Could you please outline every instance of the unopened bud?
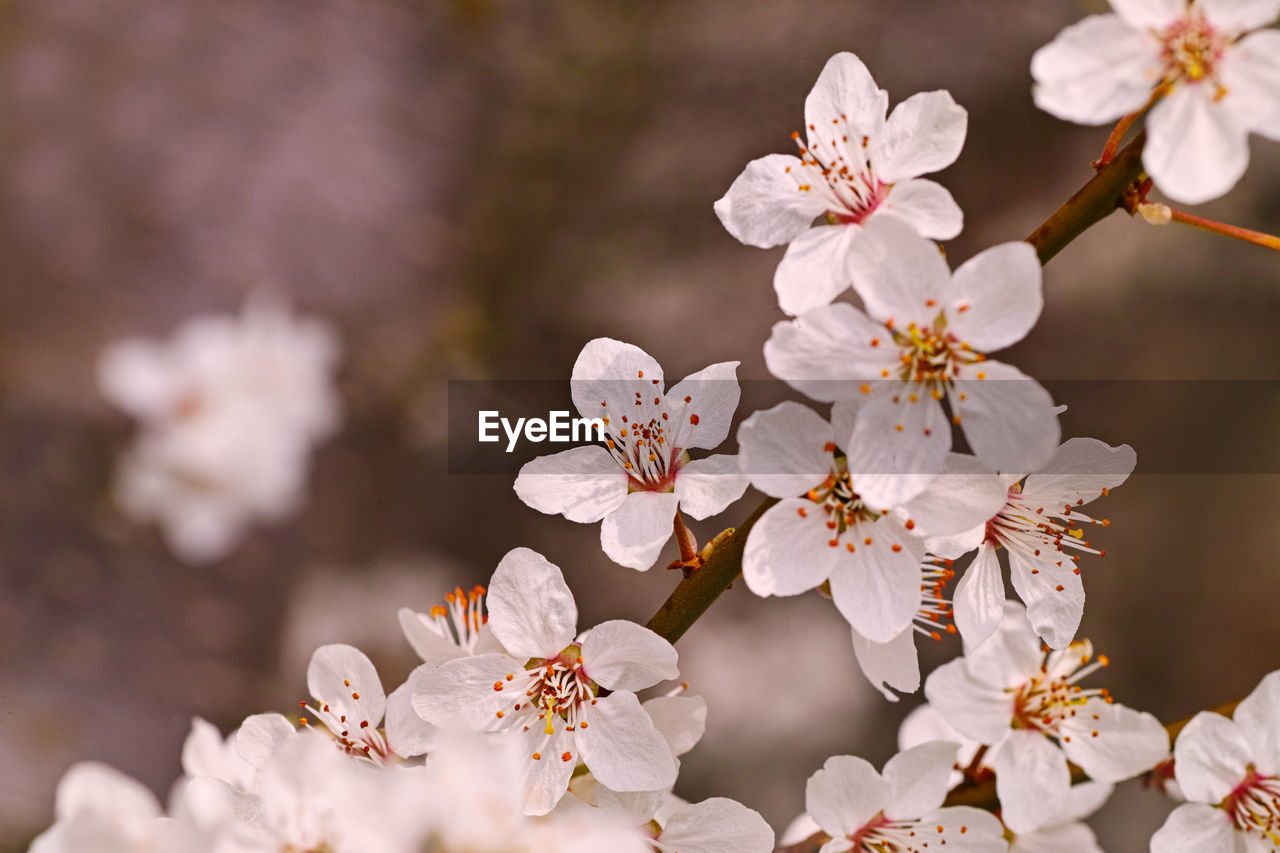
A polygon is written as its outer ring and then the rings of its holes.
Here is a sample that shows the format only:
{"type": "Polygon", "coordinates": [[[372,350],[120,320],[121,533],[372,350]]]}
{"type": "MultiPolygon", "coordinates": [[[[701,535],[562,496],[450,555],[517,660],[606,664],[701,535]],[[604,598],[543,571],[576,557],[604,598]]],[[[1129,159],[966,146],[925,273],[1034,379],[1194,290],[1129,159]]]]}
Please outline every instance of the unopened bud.
{"type": "Polygon", "coordinates": [[[1147,222],[1154,225],[1166,225],[1172,220],[1172,212],[1168,205],[1152,202],[1144,202],[1138,205],[1138,211],[1147,222]]]}

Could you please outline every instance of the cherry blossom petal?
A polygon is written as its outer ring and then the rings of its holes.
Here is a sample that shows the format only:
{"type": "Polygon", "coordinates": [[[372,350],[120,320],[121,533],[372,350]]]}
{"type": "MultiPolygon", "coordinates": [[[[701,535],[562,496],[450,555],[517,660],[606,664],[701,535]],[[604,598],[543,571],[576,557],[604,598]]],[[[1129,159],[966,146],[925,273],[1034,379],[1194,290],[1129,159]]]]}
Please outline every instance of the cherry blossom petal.
{"type": "Polygon", "coordinates": [[[1267,675],[1249,695],[1239,703],[1232,717],[1239,730],[1251,747],[1251,752],[1260,772],[1269,775],[1280,775],[1280,725],[1276,725],[1280,717],[1280,670],[1267,675]]]}
{"type": "Polygon", "coordinates": [[[1105,853],[1099,846],[1095,835],[1087,824],[1076,822],[1062,825],[1051,826],[1015,836],[1009,847],[1009,853],[1105,853]]]}
{"type": "Polygon", "coordinates": [[[892,757],[884,766],[883,777],[891,786],[890,802],[885,808],[885,816],[893,820],[915,819],[941,806],[948,790],[948,782],[960,745],[954,742],[934,741],[907,749],[892,757]]]}
{"type": "Polygon", "coordinates": [[[1159,41],[1142,29],[1137,29],[1116,14],[1092,15],[1064,29],[1051,43],[1039,49],[1032,57],[1031,71],[1036,84],[1033,90],[1035,103],[1041,109],[1063,120],[1092,125],[1107,123],[1138,110],[1146,104],[1153,88],[1153,77],[1148,71],[1160,68],[1159,41]]]}
{"type": "Polygon", "coordinates": [[[98,384],[104,396],[133,417],[143,420],[161,419],[171,416],[182,395],[184,382],[188,381],[182,370],[162,347],[152,342],[136,339],[127,339],[111,346],[103,352],[98,365],[98,384]]]}
{"type": "Polygon", "coordinates": [[[861,409],[847,446],[847,465],[862,499],[867,505],[879,509],[896,507],[924,492],[943,469],[951,444],[951,430],[941,406],[925,389],[911,390],[914,386],[907,386],[901,394],[878,394],[861,409]]]}
{"type": "Polygon", "coordinates": [[[1041,644],[1027,618],[1025,606],[1013,601],[1006,601],[1001,622],[992,638],[967,654],[965,658],[972,673],[983,682],[1001,690],[1020,686],[1030,676],[1038,673],[1042,660],[1041,644]]]}
{"type": "Polygon", "coordinates": [[[1039,470],[1028,477],[1022,493],[1032,502],[1042,501],[1048,506],[1060,507],[1073,506],[1093,501],[1105,491],[1121,485],[1136,467],[1136,453],[1129,445],[1114,447],[1092,438],[1071,438],[1056,449],[1048,461],[1039,470]]]}
{"type": "Polygon", "coordinates": [[[700,741],[706,729],[707,707],[705,699],[699,696],[677,696],[657,696],[644,702],[642,706],[652,721],[654,726],[667,742],[673,754],[678,757],[688,752],[700,741]]]}
{"type": "Polygon", "coordinates": [[[985,541],[978,549],[976,556],[964,573],[953,592],[953,603],[955,624],[962,637],[965,649],[970,650],[980,645],[992,635],[999,626],[1004,609],[1005,591],[1003,575],[995,548],[985,541]]]}
{"type": "Polygon", "coordinates": [[[1111,4],[1120,17],[1132,27],[1140,29],[1163,29],[1186,15],[1187,0],[1111,0],[1111,4]]]}
{"type": "Polygon", "coordinates": [[[676,493],[643,491],[630,493],[618,509],[604,518],[601,528],[601,544],[604,551],[615,563],[644,572],[652,567],[663,547],[673,534],[674,518],[680,498],[676,493]]]}
{"type": "Polygon", "coordinates": [[[788,401],[779,404],[768,410],[755,412],[740,425],[737,436],[740,451],[738,456],[739,466],[754,487],[772,497],[787,498],[803,494],[824,481],[831,471],[833,460],[832,451],[826,446],[835,439],[831,426],[819,415],[801,404],[788,401]]]}
{"type": "Polygon", "coordinates": [[[245,719],[235,733],[235,751],[241,758],[256,769],[262,769],[281,744],[297,735],[297,730],[284,716],[276,713],[255,714],[245,719]]]}
{"type": "Polygon", "coordinates": [[[1270,139],[1280,141],[1280,30],[1266,29],[1249,34],[1236,43],[1220,65],[1222,83],[1229,93],[1229,100],[1241,124],[1270,139]]]}
{"type": "Polygon", "coordinates": [[[1044,551],[1038,558],[1020,548],[1009,552],[1011,582],[1027,608],[1027,617],[1036,632],[1053,649],[1065,648],[1074,638],[1082,616],[1085,598],[1081,577],[1076,571],[1076,563],[1065,553],[1054,550],[1044,551]]]}
{"type": "Polygon", "coordinates": [[[495,570],[488,591],[489,625],[498,641],[516,658],[553,657],[572,642],[576,633],[577,617],[576,604],[559,568],[533,549],[520,547],[511,550],[504,556],[495,570]]]}
{"type": "Polygon", "coordinates": [[[1198,4],[1206,19],[1215,29],[1234,35],[1269,25],[1280,16],[1280,0],[1199,0],[1198,4]]]}
{"type": "Polygon", "coordinates": [[[958,236],[963,228],[963,213],[949,191],[935,181],[919,178],[913,178],[895,183],[875,215],[891,215],[904,221],[922,236],[934,240],[947,240],[958,236]]]}
{"type": "MultiPolygon", "coordinates": [[[[824,127],[843,116],[851,126],[859,130],[865,135],[876,135],[884,125],[888,99],[887,93],[878,87],[864,63],[854,53],[842,52],[834,55],[827,61],[813,88],[807,96],[804,109],[806,126],[824,127]]],[[[810,129],[809,139],[813,142],[814,138],[810,129]]]]}
{"type": "Polygon", "coordinates": [[[1214,100],[1214,89],[1208,84],[1180,85],[1153,107],[1147,119],[1148,139],[1143,151],[1143,164],[1161,192],[1177,202],[1196,204],[1217,198],[1228,192],[1245,172],[1249,158],[1247,139],[1248,129],[1237,121],[1230,107],[1214,100]]]}
{"type": "Polygon", "coordinates": [[[1191,801],[1217,803],[1227,796],[1247,775],[1247,765],[1253,760],[1253,749],[1237,725],[1227,718],[1212,712],[1201,712],[1196,715],[1179,734],[1174,748],[1175,775],[1185,797],[1191,801]]]}
{"type": "Polygon", "coordinates": [[[425,614],[419,613],[408,607],[400,607],[397,613],[399,624],[406,639],[417,655],[424,661],[439,663],[456,658],[464,654],[463,650],[451,640],[437,633],[430,627],[425,614]]]}
{"type": "Polygon", "coordinates": [[[858,757],[845,755],[829,757],[822,767],[809,778],[806,785],[806,811],[826,833],[834,837],[846,837],[853,834],[889,804],[891,797],[891,787],[867,761],[858,757]]]}
{"type": "Polygon", "coordinates": [[[774,833],[759,813],[735,801],[723,798],[711,798],[698,803],[684,806],[671,813],[655,842],[656,846],[665,853],[770,853],[774,843],[774,833]]]}
{"type": "Polygon", "coordinates": [[[243,789],[252,777],[253,767],[242,759],[235,749],[235,733],[224,739],[217,727],[197,716],[193,718],[191,730],[183,743],[181,754],[181,764],[184,775],[188,777],[207,776],[223,780],[243,789]]]}
{"type": "MultiPolygon", "coordinates": [[[[844,548],[830,546],[831,532],[826,525],[826,516],[819,505],[805,499],[784,499],[764,513],[749,533],[743,556],[743,576],[749,589],[758,596],[787,596],[800,594],[818,586],[830,578],[844,548]]],[[[917,572],[916,593],[918,601],[918,576],[917,572]]]]}
{"type": "Polygon", "coordinates": [[[918,657],[914,639],[915,633],[909,626],[887,643],[873,643],[858,633],[856,629],[851,629],[853,649],[858,663],[866,679],[890,701],[899,701],[896,692],[913,693],[919,689],[921,681],[918,657]]]}
{"type": "Polygon", "coordinates": [[[507,684],[506,675],[524,672],[524,662],[504,654],[487,654],[461,658],[424,671],[415,684],[411,699],[414,710],[427,722],[442,728],[466,727],[476,731],[485,731],[493,725],[499,711],[507,711],[518,700],[513,691],[498,686],[507,684]]]}
{"type": "Polygon", "coordinates": [[[888,642],[909,625],[920,604],[920,581],[919,564],[924,555],[923,543],[907,533],[897,521],[888,516],[873,522],[856,524],[848,530],[837,547],[829,548],[840,556],[830,578],[832,597],[837,607],[848,622],[871,642],[888,642]],[[853,553],[848,553],[847,545],[855,547],[853,553]]]}
{"type": "Polygon", "coordinates": [[[877,173],[884,182],[891,184],[941,170],[955,162],[963,147],[967,130],[968,112],[956,103],[949,92],[941,90],[914,94],[894,107],[876,144],[879,159],[875,162],[877,173]]]}
{"type": "Polygon", "coordinates": [[[889,377],[900,365],[899,351],[887,329],[847,303],[833,303],[810,311],[793,320],[775,324],[763,350],[766,364],[772,374],[813,399],[829,402],[856,396],[859,382],[889,377]]]}
{"type": "Polygon", "coordinates": [[[677,431],[680,438],[679,449],[686,450],[691,448],[710,449],[718,447],[728,436],[730,425],[740,399],[740,388],[735,371],[741,362],[731,361],[711,365],[686,377],[668,391],[666,397],[669,410],[683,421],[677,431]]]}
{"type": "MultiPolygon", "coordinates": [[[[917,534],[931,537],[936,535],[951,536],[966,534],[987,522],[1004,506],[1007,496],[1007,488],[1000,478],[990,473],[975,457],[949,452],[942,467],[942,473],[934,479],[926,490],[903,505],[899,513],[905,518],[912,520],[917,534]]],[[[961,553],[977,546],[975,542],[961,553]]],[[[959,556],[949,554],[939,556],[959,556]]]]}
{"type": "Polygon", "coordinates": [[[521,738],[527,749],[525,760],[525,796],[524,813],[528,815],[543,815],[549,813],[566,793],[578,756],[574,753],[575,739],[564,729],[560,729],[550,736],[545,735],[540,729],[533,729],[521,738]],[[569,754],[569,761],[563,758],[569,754]]]}
{"type": "Polygon", "coordinates": [[[588,724],[577,731],[577,742],[583,761],[600,782],[613,790],[623,792],[669,789],[676,781],[676,765],[669,746],[643,709],[633,692],[619,691],[594,701],[583,708],[583,720],[588,724]]]}
{"type": "Polygon", "coordinates": [[[575,362],[571,377],[571,393],[575,406],[583,417],[600,417],[603,402],[609,402],[612,409],[628,410],[634,403],[634,393],[643,383],[646,394],[650,389],[662,390],[663,371],[660,365],[639,347],[609,338],[596,338],[585,345],[575,362]]]}
{"type": "Polygon", "coordinates": [[[939,849],[949,842],[947,849],[962,850],[966,853],[1005,853],[1007,845],[1004,839],[1004,828],[996,817],[987,811],[967,806],[955,806],[939,809],[922,817],[920,822],[923,827],[941,827],[941,831],[930,832],[931,839],[936,836],[938,847],[929,846],[928,850],[939,849]]]}
{"type": "Polygon", "coordinates": [[[979,547],[985,539],[986,533],[986,526],[985,522],[960,533],[949,536],[931,536],[926,538],[926,549],[930,553],[943,558],[956,559],[979,547]]]}
{"type": "Polygon", "coordinates": [[[355,647],[344,644],[331,644],[319,647],[311,658],[307,673],[308,690],[320,707],[326,706],[336,718],[344,716],[349,721],[368,722],[370,726],[378,726],[384,716],[386,705],[386,696],[374,666],[367,656],[355,647]]]}
{"type": "Polygon", "coordinates": [[[678,678],[677,653],[670,643],[651,630],[635,623],[623,620],[610,620],[593,627],[583,638],[581,647],[585,670],[590,678],[602,686],[611,690],[640,691],[661,681],[678,678]]]}
{"type": "Polygon", "coordinates": [[[862,229],[859,225],[822,225],[803,232],[792,240],[782,260],[776,269],[773,282],[780,308],[789,315],[798,315],[831,302],[850,285],[849,260],[852,248],[861,235],[862,229]]]}
{"type": "Polygon", "coordinates": [[[991,360],[960,366],[959,377],[951,393],[953,407],[958,413],[965,436],[977,457],[995,471],[1016,472],[1036,470],[1045,463],[1059,443],[1061,433],[1056,408],[1048,392],[1038,383],[1010,365],[991,360]]]}
{"type": "MultiPolygon", "coordinates": [[[[903,222],[890,217],[874,217],[864,226],[858,252],[849,259],[854,288],[862,299],[870,316],[896,328],[904,328],[913,323],[921,327],[931,326],[938,313],[937,302],[945,294],[952,275],[937,246],[903,222]]],[[[885,345],[893,344],[890,338],[885,345]]]]}
{"type": "Polygon", "coordinates": [[[1150,847],[1151,853],[1244,853],[1239,836],[1236,832],[1230,817],[1226,812],[1215,807],[1196,803],[1188,803],[1179,806],[1172,812],[1161,827],[1151,838],[1150,847]]]}
{"type": "Polygon", "coordinates": [[[1034,831],[1052,817],[1058,802],[1067,795],[1070,784],[1070,775],[1066,758],[1059,748],[1038,731],[1025,729],[1011,731],[993,761],[996,776],[997,794],[1001,804],[1003,821],[1014,833],[1034,831]]]}
{"type": "Polygon", "coordinates": [[[425,673],[434,667],[429,664],[423,664],[415,669],[404,683],[390,694],[387,701],[385,733],[388,746],[398,756],[406,758],[422,755],[435,748],[439,729],[418,715],[412,704],[412,694],[421,688],[425,673]]]}
{"type": "Polygon", "coordinates": [[[793,155],[771,154],[750,162],[722,198],[715,203],[714,210],[727,231],[742,243],[761,248],[767,248],[789,242],[806,231],[816,217],[822,214],[825,208],[824,203],[813,193],[800,190],[801,181],[794,176],[801,168],[801,161],[793,155]]]}
{"type": "Polygon", "coordinates": [[[1013,697],[974,678],[966,665],[968,658],[958,658],[935,669],[926,680],[924,691],[929,702],[945,720],[961,734],[983,744],[998,744],[1009,730],[1013,709],[1013,697]]]}
{"type": "Polygon", "coordinates": [[[600,520],[620,506],[628,492],[629,477],[604,447],[597,445],[570,448],[555,454],[537,457],[521,467],[514,484],[515,492],[525,504],[545,514],[561,514],[569,520],[581,523],[592,523],[600,520]]]}
{"type": "Polygon", "coordinates": [[[84,815],[94,815],[104,818],[133,838],[146,837],[150,823],[162,814],[160,805],[150,790],[139,782],[113,768],[99,762],[87,761],[73,765],[58,782],[56,793],[56,813],[59,820],[84,815]]]}
{"type": "Polygon", "coordinates": [[[719,454],[686,463],[678,472],[675,481],[674,492],[679,499],[680,510],[695,519],[701,520],[718,514],[743,495],[750,481],[741,471],[738,456],[725,454],[719,454]]]}
{"type": "Polygon", "coordinates": [[[1026,242],[1011,242],[992,247],[973,257],[956,269],[944,303],[950,328],[962,341],[982,352],[1001,350],[1021,340],[1035,324],[1042,310],[1042,269],[1034,249],[1026,242]]]}
{"type": "Polygon", "coordinates": [[[1152,768],[1169,756],[1169,738],[1164,726],[1151,714],[1134,710],[1119,704],[1093,698],[1075,715],[1065,719],[1062,726],[1061,748],[1068,759],[1082,768],[1094,781],[1112,783],[1131,778],[1152,768]]]}

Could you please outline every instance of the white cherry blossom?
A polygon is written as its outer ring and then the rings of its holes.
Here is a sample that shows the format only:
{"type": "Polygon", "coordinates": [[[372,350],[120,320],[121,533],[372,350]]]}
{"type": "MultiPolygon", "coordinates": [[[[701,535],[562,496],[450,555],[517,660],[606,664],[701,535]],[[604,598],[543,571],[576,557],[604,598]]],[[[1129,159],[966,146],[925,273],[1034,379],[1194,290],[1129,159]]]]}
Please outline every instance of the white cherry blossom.
{"type": "Polygon", "coordinates": [[[1280,850],[1280,671],[1269,674],[1236,708],[1230,719],[1213,712],[1201,712],[1180,732],[1174,750],[1174,769],[1178,785],[1188,802],[1175,809],[1151,840],[1151,853],[1203,853],[1207,851],[1270,853],[1280,850]]]}
{"type": "MultiPolygon", "coordinates": [[[[938,477],[935,488],[898,506],[872,503],[862,495],[861,478],[851,474],[836,450],[840,437],[834,427],[807,407],[787,401],[767,411],[755,413],[739,427],[740,463],[756,488],[781,500],[763,514],[748,535],[743,557],[743,574],[749,588],[759,596],[793,596],[828,583],[835,605],[863,639],[888,644],[910,625],[921,609],[921,561],[925,555],[922,534],[967,529],[1001,504],[1001,492],[984,479],[959,474],[938,477]]],[[[838,407],[833,417],[840,423],[845,419],[838,407]]]]}
{"type": "Polygon", "coordinates": [[[1046,463],[1028,476],[990,474],[1007,493],[1007,501],[996,514],[971,530],[957,536],[929,538],[926,543],[932,552],[954,559],[976,548],[978,552],[956,587],[954,595],[955,621],[968,649],[978,645],[994,632],[1004,612],[1005,588],[997,552],[1001,548],[1007,553],[1013,586],[1027,607],[1027,615],[1038,634],[1053,648],[1062,648],[1074,639],[1083,611],[1085,597],[1079,565],[1079,554],[1106,555],[1085,536],[1084,524],[1110,525],[1108,520],[1092,518],[1079,509],[1123,483],[1136,466],[1136,454],[1127,444],[1115,448],[1092,438],[1072,438],[1060,445],[1046,463]]]}
{"type": "Polygon", "coordinates": [[[478,584],[468,592],[459,587],[445,595],[445,605],[433,605],[428,612],[419,612],[407,607],[401,607],[397,614],[402,631],[410,645],[423,661],[436,664],[463,656],[503,651],[489,627],[484,602],[487,590],[478,584]]]}
{"type": "Polygon", "coordinates": [[[717,448],[725,439],[741,393],[735,375],[738,362],[717,363],[693,374],[665,391],[661,366],[640,348],[605,337],[587,343],[574,365],[571,384],[573,401],[583,418],[603,418],[607,433],[606,446],[581,446],[533,460],[522,467],[513,487],[521,499],[532,508],[583,523],[601,522],[601,545],[615,563],[642,571],[650,568],[671,536],[677,510],[699,520],[718,514],[742,495],[748,485],[732,455],[718,454],[691,461],[688,450],[717,448]]]}
{"type": "Polygon", "coordinates": [[[1095,660],[1088,640],[1075,641],[1064,649],[1044,651],[1020,604],[1008,601],[1000,626],[987,642],[934,671],[925,682],[925,693],[932,706],[959,732],[993,749],[992,764],[1004,822],[1014,833],[1033,832],[1064,812],[1071,788],[1068,760],[1082,768],[1094,782],[1112,783],[1136,776],[1165,759],[1169,748],[1167,732],[1155,717],[1115,703],[1104,688],[1081,688],[1078,682],[1109,662],[1104,655],[1095,660]]]}
{"type": "Polygon", "coordinates": [[[806,789],[806,813],[831,839],[821,847],[821,853],[879,853],[886,850],[921,853],[942,849],[979,853],[1003,853],[1007,848],[1000,821],[984,810],[962,806],[943,807],[958,744],[947,742],[931,742],[903,751],[886,762],[882,775],[861,757],[833,756],[808,781],[806,789]]]}
{"type": "Polygon", "coordinates": [[[1090,16],[1064,30],[1057,38],[1034,55],[1031,66],[1036,104],[1056,117],[1083,124],[1103,124],[1141,110],[1154,96],[1158,97],[1147,120],[1148,139],[1143,152],[1143,166],[1163,193],[1182,203],[1200,203],[1223,195],[1233,187],[1248,167],[1248,134],[1253,131],[1275,141],[1280,137],[1280,32],[1267,28],[1280,14],[1280,3],[1275,0],[1110,0],[1114,13],[1090,16]]]}
{"type": "Polygon", "coordinates": [[[456,659],[424,672],[413,688],[412,705],[426,721],[438,726],[465,726],[477,731],[508,732],[524,745],[527,801],[525,808],[530,814],[546,814],[566,792],[574,767],[580,759],[601,783],[618,792],[663,790],[675,783],[676,767],[671,748],[657,729],[633,692],[678,675],[676,650],[665,640],[644,627],[621,620],[608,621],[577,637],[577,607],[559,569],[533,550],[518,548],[508,553],[500,563],[489,586],[490,627],[509,654],[492,653],[456,659]]]}
{"type": "Polygon", "coordinates": [[[143,784],[99,762],[84,762],[71,766],[57,786],[55,823],[34,840],[30,853],[82,853],[87,850],[115,853],[144,853],[153,849],[161,833],[163,812],[154,795],[143,784]]]}
{"type": "Polygon", "coordinates": [[[843,303],[820,307],[775,325],[763,353],[772,374],[809,396],[820,401],[855,400],[860,407],[851,434],[838,437],[848,452],[848,468],[861,476],[863,492],[872,501],[887,505],[913,498],[941,469],[952,442],[951,424],[959,425],[978,459],[997,471],[1033,470],[1047,459],[1061,436],[1056,411],[1047,390],[1012,366],[988,359],[986,353],[1007,347],[1022,339],[1036,322],[1042,306],[1041,269],[1034,250],[1026,243],[1006,243],[984,251],[951,272],[934,245],[894,220],[878,220],[865,227],[878,238],[856,261],[855,285],[867,312],[843,303]]]}
{"type": "Polygon", "coordinates": [[[945,90],[915,94],[900,104],[886,117],[889,95],[878,87],[863,63],[852,53],[839,53],[829,59],[805,103],[806,143],[793,133],[800,157],[774,154],[752,161],[714,208],[727,230],[743,243],[764,248],[790,243],[773,281],[781,308],[792,316],[828,303],[857,278],[855,261],[873,239],[862,227],[875,219],[893,217],[927,238],[949,239],[960,234],[964,217],[949,192],[937,183],[918,177],[948,167],[961,153],[967,129],[967,114],[945,90]],[[825,217],[825,224],[811,227],[817,217],[825,217]]]}

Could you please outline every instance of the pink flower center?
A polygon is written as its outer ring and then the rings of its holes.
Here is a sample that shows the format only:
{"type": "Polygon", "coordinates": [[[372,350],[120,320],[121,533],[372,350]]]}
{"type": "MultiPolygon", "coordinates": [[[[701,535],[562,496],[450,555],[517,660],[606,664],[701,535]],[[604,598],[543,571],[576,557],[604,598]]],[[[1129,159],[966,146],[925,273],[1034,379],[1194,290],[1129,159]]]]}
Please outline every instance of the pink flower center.
{"type": "Polygon", "coordinates": [[[1192,15],[1177,21],[1159,35],[1162,45],[1162,58],[1165,68],[1165,79],[1171,83],[1186,82],[1195,83],[1207,78],[1216,80],[1217,65],[1221,60],[1228,40],[1216,32],[1208,22],[1198,15],[1192,15]]]}
{"type": "Polygon", "coordinates": [[[808,126],[811,145],[804,144],[798,132],[791,135],[800,153],[801,167],[792,175],[802,192],[813,193],[827,208],[827,221],[832,224],[861,224],[886,200],[891,187],[876,176],[870,157],[869,138],[849,124],[846,116],[842,115],[828,124],[808,126]]]}
{"type": "Polygon", "coordinates": [[[1280,781],[1277,777],[1260,775],[1250,764],[1248,775],[1227,797],[1221,806],[1232,818],[1237,828],[1246,833],[1255,833],[1268,839],[1273,846],[1280,845],[1280,781]]]}

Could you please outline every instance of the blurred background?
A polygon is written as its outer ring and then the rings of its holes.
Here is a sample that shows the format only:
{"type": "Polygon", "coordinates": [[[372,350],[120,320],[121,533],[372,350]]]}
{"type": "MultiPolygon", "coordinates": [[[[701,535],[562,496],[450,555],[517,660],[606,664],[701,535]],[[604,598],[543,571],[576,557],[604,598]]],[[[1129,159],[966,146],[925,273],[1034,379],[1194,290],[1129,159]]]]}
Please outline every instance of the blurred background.
{"type": "MultiPolygon", "coordinates": [[[[679,579],[659,567],[644,575],[610,564],[598,548],[598,527],[540,515],[517,501],[509,477],[447,474],[446,383],[449,378],[564,379],[584,342],[604,334],[642,345],[674,379],[714,362],[740,358],[743,378],[767,378],[760,349],[779,313],[770,281],[781,252],[744,248],[723,231],[710,208],[750,158],[788,150],[808,90],[832,52],[856,51],[896,102],[917,91],[947,87],[971,115],[962,159],[939,176],[967,213],[966,232],[947,247],[955,263],[994,243],[1023,237],[1088,178],[1107,130],[1072,127],[1034,109],[1028,59],[1064,26],[1106,5],[1092,0],[701,0],[216,0],[10,0],[0,10],[0,512],[0,850],[20,850],[51,820],[55,782],[74,760],[103,759],[165,794],[179,772],[179,748],[196,713],[227,730],[252,711],[296,709],[310,652],[320,642],[351,641],[372,655],[390,688],[415,662],[394,621],[398,605],[425,610],[455,585],[483,583],[508,548],[528,544],[564,568],[587,626],[605,618],[647,619],[679,579]],[[265,286],[336,326],[343,339],[344,428],[315,455],[308,503],[293,521],[252,532],[230,558],[200,570],[176,562],[154,528],[132,524],[111,502],[111,472],[134,427],[96,391],[95,362],[102,347],[126,335],[164,336],[195,313],[237,311],[248,293],[265,286]]],[[[1277,476],[1143,473],[1144,452],[1175,458],[1204,441],[1241,444],[1191,393],[1119,412],[1071,399],[1064,430],[1121,444],[1140,431],[1139,474],[1095,509],[1114,523],[1098,537],[1109,556],[1082,560],[1088,599],[1082,630],[1114,663],[1096,682],[1167,722],[1242,696],[1280,663],[1277,476]]],[[[1041,379],[1280,379],[1275,347],[1280,291],[1274,254],[1177,226],[1156,229],[1118,214],[1069,247],[1046,270],[1046,311],[1032,336],[1002,357],[1041,379]]],[[[710,731],[684,762],[678,794],[737,797],[781,828],[803,808],[804,781],[830,753],[859,753],[878,765],[894,752],[897,723],[920,697],[887,704],[857,673],[844,620],[819,596],[759,601],[738,584],[679,643],[684,675],[710,703],[710,731]]],[[[1255,139],[1253,163],[1241,188],[1197,212],[1264,230],[1280,229],[1280,147],[1255,139]]],[[[1094,821],[1108,850],[1141,850],[1170,805],[1131,782],[1094,821]]],[[[1242,449],[1261,471],[1278,471],[1277,443],[1251,439],[1242,449]]],[[[926,668],[959,653],[957,642],[926,649],[926,668]]],[[[759,499],[750,493],[720,520],[734,525],[759,499]]],[[[1251,408],[1263,424],[1278,418],[1273,394],[1251,408]]],[[[709,521],[694,528],[704,541],[720,528],[709,521]]]]}

